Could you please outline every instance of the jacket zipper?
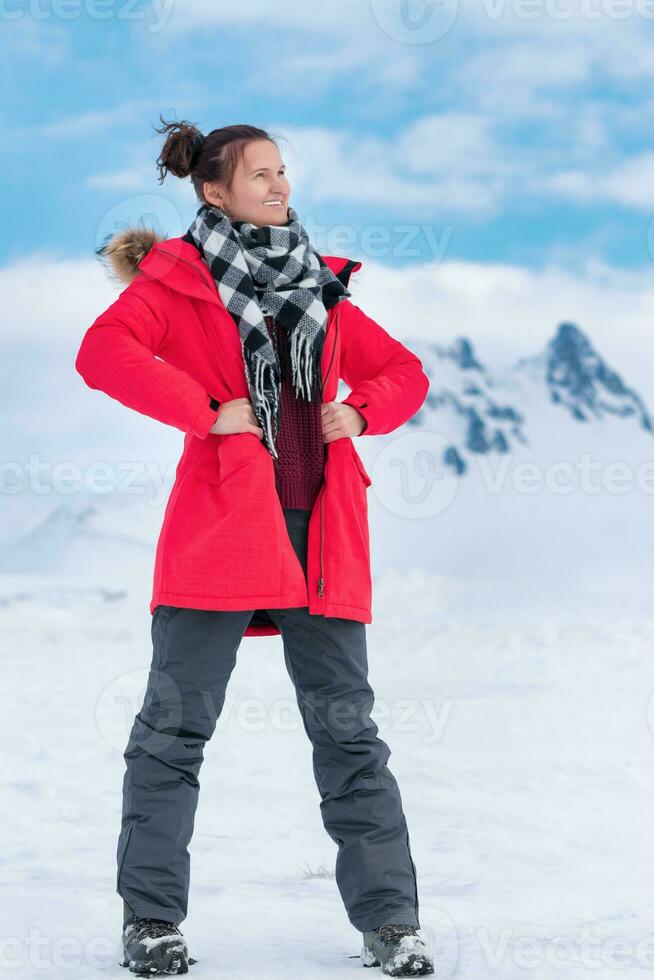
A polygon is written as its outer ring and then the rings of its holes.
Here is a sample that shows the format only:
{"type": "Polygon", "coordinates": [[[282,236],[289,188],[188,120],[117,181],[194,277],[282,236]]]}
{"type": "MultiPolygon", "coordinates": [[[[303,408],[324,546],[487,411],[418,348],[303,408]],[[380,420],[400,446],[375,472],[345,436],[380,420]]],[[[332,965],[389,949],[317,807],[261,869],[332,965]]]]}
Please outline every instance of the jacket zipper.
{"type": "Polygon", "coordinates": [[[324,488],[321,496],[320,509],[321,507],[320,526],[321,530],[320,535],[320,576],[318,582],[318,596],[322,598],[324,594],[323,559],[323,523],[324,519],[323,512],[323,508],[324,488]]]}
{"type": "MultiPolygon", "coordinates": [[[[320,576],[318,580],[318,596],[322,598],[324,595],[324,588],[325,584],[323,566],[323,538],[324,516],[323,502],[324,500],[324,485],[320,501],[320,576]]],[[[334,358],[338,336],[338,323],[336,319],[335,324],[336,333],[334,340],[334,344],[330,361],[323,388],[325,389],[334,358]]]]}

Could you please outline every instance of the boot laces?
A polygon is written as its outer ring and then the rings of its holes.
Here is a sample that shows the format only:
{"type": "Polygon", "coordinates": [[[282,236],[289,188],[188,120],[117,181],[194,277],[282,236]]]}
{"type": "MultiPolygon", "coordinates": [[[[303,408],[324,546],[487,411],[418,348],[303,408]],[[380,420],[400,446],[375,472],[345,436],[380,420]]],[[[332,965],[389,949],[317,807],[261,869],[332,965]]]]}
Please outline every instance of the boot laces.
{"type": "Polygon", "coordinates": [[[410,925],[398,924],[390,924],[381,927],[377,930],[379,938],[383,941],[388,941],[395,942],[408,935],[417,935],[416,927],[410,925]]]}
{"type": "Polygon", "coordinates": [[[168,921],[150,918],[138,919],[137,930],[139,937],[145,930],[151,938],[158,938],[172,933],[180,935],[179,931],[174,923],[168,921]]]}

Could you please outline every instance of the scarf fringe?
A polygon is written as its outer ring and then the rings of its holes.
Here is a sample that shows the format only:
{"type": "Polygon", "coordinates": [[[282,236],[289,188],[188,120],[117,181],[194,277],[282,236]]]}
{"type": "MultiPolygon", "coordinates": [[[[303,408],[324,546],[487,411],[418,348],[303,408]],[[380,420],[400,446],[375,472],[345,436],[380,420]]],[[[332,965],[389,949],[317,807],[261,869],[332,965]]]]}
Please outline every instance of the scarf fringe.
{"type": "Polygon", "coordinates": [[[279,377],[277,366],[252,355],[252,352],[244,348],[243,353],[248,369],[248,379],[253,378],[254,393],[256,397],[252,398],[253,408],[256,417],[264,433],[264,440],[270,452],[274,459],[279,460],[276,444],[281,416],[281,407],[279,377]]]}
{"type": "Polygon", "coordinates": [[[320,391],[320,359],[318,355],[314,356],[314,351],[307,335],[296,329],[292,335],[290,343],[290,350],[293,380],[296,397],[312,402],[320,391]]]}

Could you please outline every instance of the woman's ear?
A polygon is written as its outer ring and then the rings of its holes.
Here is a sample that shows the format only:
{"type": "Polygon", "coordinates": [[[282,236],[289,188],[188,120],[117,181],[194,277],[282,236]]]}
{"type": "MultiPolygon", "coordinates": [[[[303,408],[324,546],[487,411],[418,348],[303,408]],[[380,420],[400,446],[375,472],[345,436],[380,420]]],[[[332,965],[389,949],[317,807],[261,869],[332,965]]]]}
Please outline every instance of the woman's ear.
{"type": "Polygon", "coordinates": [[[205,200],[210,204],[218,207],[222,210],[224,210],[224,202],[220,193],[211,182],[205,182],[203,186],[203,192],[205,200]]]}

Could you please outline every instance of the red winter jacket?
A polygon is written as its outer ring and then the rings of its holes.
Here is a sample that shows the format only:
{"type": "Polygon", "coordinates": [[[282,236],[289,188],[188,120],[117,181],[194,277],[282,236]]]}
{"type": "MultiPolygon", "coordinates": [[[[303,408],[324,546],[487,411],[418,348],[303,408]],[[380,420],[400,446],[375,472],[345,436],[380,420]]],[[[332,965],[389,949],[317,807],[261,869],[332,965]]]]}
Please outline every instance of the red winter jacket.
{"type": "MultiPolygon", "coordinates": [[[[325,443],[324,480],[309,519],[307,579],[289,538],[276,486],[273,459],[259,438],[250,432],[221,435],[208,433],[217,416],[209,401],[249,397],[238,329],[220,298],[209,269],[195,246],[179,238],[164,239],[141,229],[127,229],[114,238],[108,251],[115,271],[128,285],[86,331],[74,365],[89,387],[100,390],[129,407],[186,433],[157,544],[150,612],[159,604],[206,609],[256,611],[244,635],[274,635],[280,632],[265,611],[270,608],[308,606],[311,614],[341,617],[368,623],[372,621],[367,489],[372,482],[349,436],[325,443]]],[[[345,402],[357,408],[366,419],[365,437],[392,432],[413,416],[425,401],[430,383],[419,359],[346,297],[329,310],[322,362],[325,401],[335,401],[339,377],[352,389],[345,402]]],[[[362,263],[335,256],[322,257],[345,284],[362,263]]]]}

